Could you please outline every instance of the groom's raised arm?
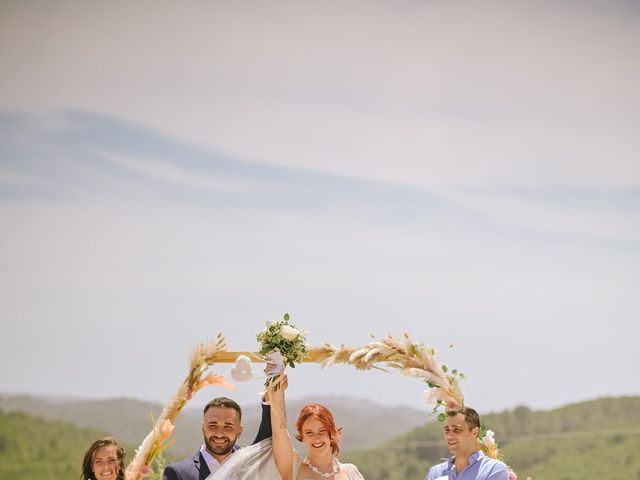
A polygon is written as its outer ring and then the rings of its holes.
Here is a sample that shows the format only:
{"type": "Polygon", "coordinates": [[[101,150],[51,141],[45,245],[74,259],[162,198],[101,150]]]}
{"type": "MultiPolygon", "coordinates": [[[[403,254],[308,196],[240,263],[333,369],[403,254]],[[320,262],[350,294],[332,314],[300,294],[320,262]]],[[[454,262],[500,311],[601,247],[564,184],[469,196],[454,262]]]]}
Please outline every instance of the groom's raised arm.
{"type": "Polygon", "coordinates": [[[262,402],[262,413],[261,420],[257,434],[253,442],[253,444],[257,443],[263,440],[272,436],[271,415],[271,409],[269,404],[262,402]]]}

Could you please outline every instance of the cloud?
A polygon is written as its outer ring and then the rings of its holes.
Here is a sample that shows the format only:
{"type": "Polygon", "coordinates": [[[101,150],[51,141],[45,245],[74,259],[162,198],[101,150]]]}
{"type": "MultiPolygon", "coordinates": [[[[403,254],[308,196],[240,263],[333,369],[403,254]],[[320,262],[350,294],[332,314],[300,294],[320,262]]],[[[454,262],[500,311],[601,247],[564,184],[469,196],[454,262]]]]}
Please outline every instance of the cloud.
{"type": "Polygon", "coordinates": [[[542,236],[551,235],[557,239],[562,238],[578,242],[587,240],[619,247],[637,249],[640,244],[640,190],[577,190],[556,188],[544,190],[470,190],[452,189],[442,192],[442,197],[470,211],[518,229],[526,229],[529,233],[542,236]]]}
{"type": "Polygon", "coordinates": [[[153,180],[158,180],[178,185],[182,187],[191,187],[209,189],[219,191],[242,191],[230,184],[228,179],[218,179],[198,174],[193,174],[180,167],[178,163],[171,163],[152,158],[140,156],[123,155],[110,153],[102,153],[100,156],[121,166],[129,170],[146,176],[153,180]]]}
{"type": "MultiPolygon", "coordinates": [[[[119,353],[96,395],[131,395],[164,400],[180,379],[188,346],[221,329],[234,345],[254,346],[250,333],[286,310],[319,341],[354,343],[401,329],[437,348],[455,342],[454,363],[472,378],[466,397],[488,408],[560,401],[627,390],[636,393],[638,295],[638,88],[638,8],[630,2],[517,3],[487,2],[480,11],[448,2],[416,2],[197,4],[189,10],[168,2],[140,3],[58,3],[44,5],[14,2],[3,6],[0,21],[0,108],[29,115],[0,115],[0,220],[1,308],[9,322],[0,341],[0,363],[14,365],[5,388],[74,393],[84,390],[78,381],[118,348],[119,353]],[[164,375],[153,382],[127,381],[118,372],[150,362],[164,375]],[[567,372],[566,392],[549,397],[557,379],[549,376],[560,358],[567,372]],[[41,363],[24,358],[25,345],[46,353],[53,366],[43,380],[41,363]],[[495,382],[495,365],[481,365],[487,348],[500,362],[502,381],[495,382]],[[593,378],[607,378],[594,390],[593,378]]],[[[298,379],[297,392],[352,391],[352,378],[332,372],[326,384],[313,374],[298,379]]],[[[379,380],[359,388],[391,404],[421,393],[400,387],[380,393],[379,380]]]]}
{"type": "Polygon", "coordinates": [[[389,179],[383,182],[350,176],[339,176],[313,171],[245,162],[189,145],[150,129],[115,118],[84,112],[68,112],[55,114],[55,129],[47,116],[5,115],[0,130],[5,152],[0,158],[5,167],[0,173],[0,180],[13,191],[39,198],[46,190],[54,197],[84,199],[87,195],[126,203],[146,198],[164,203],[173,202],[194,206],[239,208],[335,215],[338,209],[345,214],[361,215],[369,221],[392,225],[403,224],[416,231],[424,228],[423,219],[429,218],[429,225],[460,234],[469,231],[488,234],[533,235],[558,240],[606,243],[622,248],[631,248],[638,243],[638,189],[512,186],[499,188],[439,188],[410,187],[389,179]]]}
{"type": "Polygon", "coordinates": [[[640,68],[634,60],[640,35],[638,10],[624,2],[610,2],[608,9],[594,4],[519,3],[489,2],[477,11],[437,2],[387,2],[302,4],[285,2],[244,6],[199,3],[195,9],[183,9],[169,3],[154,4],[158,14],[149,19],[147,4],[76,5],[60,3],[46,11],[26,5],[7,8],[0,58],[4,66],[0,107],[16,109],[76,108],[106,113],[138,122],[177,138],[246,161],[430,187],[516,184],[525,185],[633,186],[640,182],[636,113],[639,103],[640,68]]]}

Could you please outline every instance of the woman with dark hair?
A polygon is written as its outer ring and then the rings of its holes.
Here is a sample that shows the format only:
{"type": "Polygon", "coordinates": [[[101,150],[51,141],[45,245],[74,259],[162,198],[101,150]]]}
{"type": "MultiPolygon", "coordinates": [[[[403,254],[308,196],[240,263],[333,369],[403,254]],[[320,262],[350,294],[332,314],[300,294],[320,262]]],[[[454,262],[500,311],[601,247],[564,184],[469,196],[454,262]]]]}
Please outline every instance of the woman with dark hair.
{"type": "Polygon", "coordinates": [[[82,464],[82,471],[80,477],[84,480],[124,480],[124,463],[125,451],[122,445],[115,439],[111,437],[105,437],[94,442],[85,452],[82,464]]]}

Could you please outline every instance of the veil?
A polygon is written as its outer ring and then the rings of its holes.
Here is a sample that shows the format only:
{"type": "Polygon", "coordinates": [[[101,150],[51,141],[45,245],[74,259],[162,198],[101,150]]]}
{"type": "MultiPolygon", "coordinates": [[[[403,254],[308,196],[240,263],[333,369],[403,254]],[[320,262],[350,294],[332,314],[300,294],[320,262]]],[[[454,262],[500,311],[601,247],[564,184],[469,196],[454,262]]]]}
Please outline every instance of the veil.
{"type": "Polygon", "coordinates": [[[242,448],[233,453],[221,466],[217,471],[206,478],[206,480],[281,480],[272,452],[272,442],[270,437],[257,443],[247,447],[242,448]]]}

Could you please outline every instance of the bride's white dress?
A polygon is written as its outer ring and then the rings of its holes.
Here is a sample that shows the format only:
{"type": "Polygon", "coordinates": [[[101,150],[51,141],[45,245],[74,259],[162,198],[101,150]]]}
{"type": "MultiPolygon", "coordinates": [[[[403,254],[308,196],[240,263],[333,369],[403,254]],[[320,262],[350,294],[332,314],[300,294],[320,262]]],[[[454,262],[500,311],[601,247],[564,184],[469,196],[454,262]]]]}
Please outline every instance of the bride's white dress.
{"type": "MultiPolygon", "coordinates": [[[[272,452],[271,437],[255,444],[241,449],[232,454],[221,466],[217,471],[209,476],[206,480],[281,480],[272,452]]],[[[349,480],[365,480],[362,476],[355,465],[351,464],[341,464],[341,466],[347,474],[349,480]]],[[[298,453],[294,451],[295,454],[293,478],[297,478],[302,459],[298,453]]]]}

